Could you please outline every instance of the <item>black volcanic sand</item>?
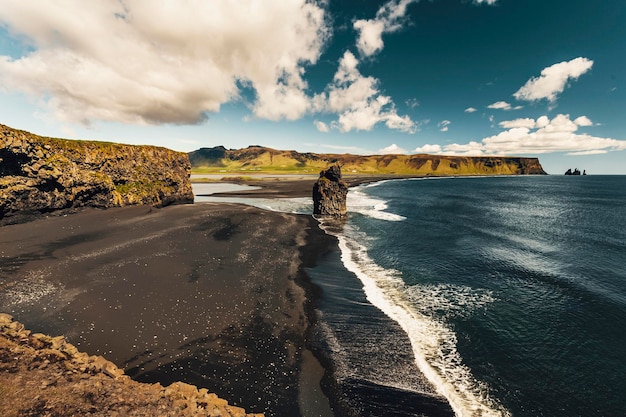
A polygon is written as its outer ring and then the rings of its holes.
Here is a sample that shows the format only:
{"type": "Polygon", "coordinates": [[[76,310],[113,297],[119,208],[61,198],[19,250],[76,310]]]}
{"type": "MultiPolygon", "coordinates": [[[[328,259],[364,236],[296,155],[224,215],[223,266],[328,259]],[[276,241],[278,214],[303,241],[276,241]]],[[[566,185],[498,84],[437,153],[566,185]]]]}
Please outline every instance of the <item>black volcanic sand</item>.
{"type": "Polygon", "coordinates": [[[330,414],[328,404],[317,388],[323,369],[303,346],[307,326],[305,292],[298,282],[303,279],[302,265],[312,262],[328,242],[312,217],[270,212],[244,206],[206,203],[162,208],[136,207],[102,210],[88,209],[75,214],[43,218],[27,223],[0,227],[0,311],[11,314],[33,331],[54,335],[62,334],[82,351],[103,356],[121,366],[136,380],[166,384],[180,380],[206,388],[249,412],[265,412],[267,416],[325,416],[330,414]]]}

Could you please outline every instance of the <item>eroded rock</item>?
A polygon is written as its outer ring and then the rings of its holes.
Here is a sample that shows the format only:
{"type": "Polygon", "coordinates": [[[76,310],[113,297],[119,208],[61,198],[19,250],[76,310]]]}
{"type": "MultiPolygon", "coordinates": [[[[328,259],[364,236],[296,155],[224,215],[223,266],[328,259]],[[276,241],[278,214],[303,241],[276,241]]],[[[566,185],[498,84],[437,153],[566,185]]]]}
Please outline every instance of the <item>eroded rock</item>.
{"type": "Polygon", "coordinates": [[[347,199],[348,187],[347,183],[342,179],[341,168],[339,165],[334,165],[320,172],[320,175],[313,188],[313,192],[314,214],[322,216],[343,217],[347,214],[346,199],[347,199]]]}

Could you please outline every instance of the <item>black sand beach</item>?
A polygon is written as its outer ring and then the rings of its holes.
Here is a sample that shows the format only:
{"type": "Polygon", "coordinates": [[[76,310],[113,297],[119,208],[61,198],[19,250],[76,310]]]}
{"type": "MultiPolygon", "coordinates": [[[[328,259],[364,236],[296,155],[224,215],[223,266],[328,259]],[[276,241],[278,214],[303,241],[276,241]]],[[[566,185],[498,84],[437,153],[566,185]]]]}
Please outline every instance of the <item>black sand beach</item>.
{"type": "Polygon", "coordinates": [[[325,398],[317,388],[324,369],[303,346],[307,325],[305,289],[297,283],[304,279],[303,266],[312,264],[329,241],[311,217],[270,212],[244,206],[223,204],[176,205],[157,210],[146,206],[102,210],[89,209],[73,214],[43,218],[23,224],[0,227],[0,310],[11,314],[35,332],[62,334],[82,351],[102,356],[123,367],[135,380],[167,384],[179,380],[207,388],[250,412],[264,412],[269,416],[325,416],[331,413],[325,398]]]}

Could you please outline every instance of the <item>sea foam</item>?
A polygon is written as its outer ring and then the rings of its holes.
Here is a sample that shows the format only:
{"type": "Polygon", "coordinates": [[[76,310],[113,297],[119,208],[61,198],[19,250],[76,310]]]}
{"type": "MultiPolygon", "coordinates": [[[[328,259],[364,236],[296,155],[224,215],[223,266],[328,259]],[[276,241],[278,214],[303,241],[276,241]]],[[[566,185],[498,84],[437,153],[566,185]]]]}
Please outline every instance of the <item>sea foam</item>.
{"type": "MultiPolygon", "coordinates": [[[[402,221],[406,219],[405,217],[385,211],[388,207],[386,201],[369,196],[363,192],[358,188],[351,188],[347,198],[347,207],[349,213],[358,213],[375,219],[389,221],[402,221]]],[[[371,184],[365,187],[371,187],[371,184]]]]}
{"type": "MultiPolygon", "coordinates": [[[[367,242],[367,237],[352,225],[346,225],[343,232],[336,234],[341,252],[341,259],[346,268],[357,276],[362,283],[367,299],[389,317],[398,323],[407,334],[411,344],[416,365],[424,375],[448,401],[458,417],[504,417],[510,415],[507,411],[488,396],[486,386],[475,379],[464,364],[456,348],[457,341],[455,333],[441,321],[426,313],[419,305],[423,296],[426,306],[441,308],[445,303],[445,293],[454,292],[452,288],[421,288],[417,286],[407,286],[402,279],[399,271],[383,268],[375,263],[370,257],[366,247],[358,242],[367,242]]],[[[476,293],[465,287],[457,296],[463,298],[462,302],[474,308],[481,308],[493,300],[490,293],[476,293]]],[[[448,306],[451,311],[455,307],[448,306]]]]}

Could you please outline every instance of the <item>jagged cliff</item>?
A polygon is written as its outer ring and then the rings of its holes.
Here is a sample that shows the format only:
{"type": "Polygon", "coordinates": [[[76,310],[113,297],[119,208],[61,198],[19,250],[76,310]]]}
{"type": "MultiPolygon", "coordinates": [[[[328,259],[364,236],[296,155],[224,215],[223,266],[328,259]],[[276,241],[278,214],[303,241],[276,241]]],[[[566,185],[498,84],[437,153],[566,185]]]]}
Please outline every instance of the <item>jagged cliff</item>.
{"type": "Polygon", "coordinates": [[[146,204],[157,206],[193,202],[193,195],[189,178],[191,167],[187,154],[152,146],[136,146],[102,142],[67,140],[43,137],[0,125],[0,223],[11,217],[15,218],[58,210],[82,207],[106,207],[146,204]]]}
{"type": "Polygon", "coordinates": [[[423,154],[413,155],[364,155],[301,153],[294,151],[283,151],[254,145],[244,149],[232,150],[219,146],[212,148],[202,148],[189,154],[193,169],[199,172],[253,172],[257,171],[270,172],[291,172],[310,173],[317,172],[333,164],[340,164],[345,174],[362,174],[371,175],[382,174],[405,175],[529,175],[546,174],[537,158],[509,157],[473,157],[430,155],[423,154]]]}

